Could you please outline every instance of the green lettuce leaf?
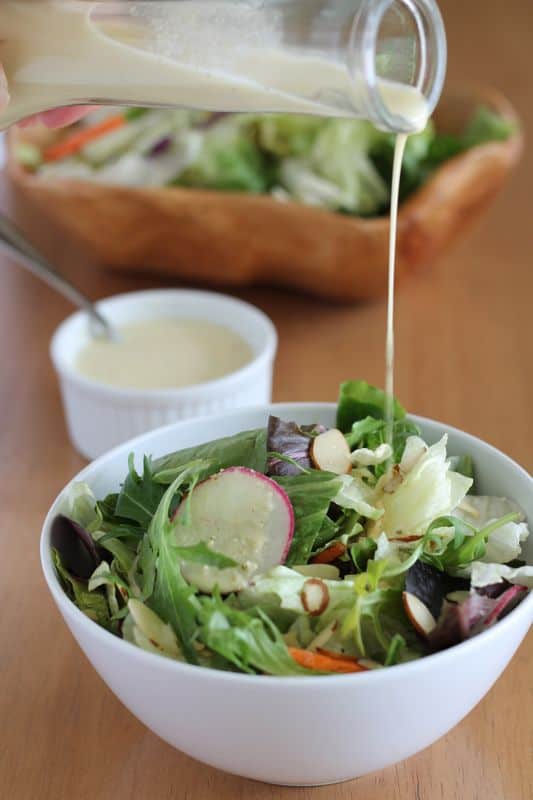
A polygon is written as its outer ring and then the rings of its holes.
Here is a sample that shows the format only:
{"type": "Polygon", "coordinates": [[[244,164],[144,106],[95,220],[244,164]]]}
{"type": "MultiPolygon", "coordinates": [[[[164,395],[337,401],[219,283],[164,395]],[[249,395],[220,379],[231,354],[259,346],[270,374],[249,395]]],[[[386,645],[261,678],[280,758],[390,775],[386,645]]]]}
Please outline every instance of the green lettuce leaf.
{"type": "Polygon", "coordinates": [[[349,509],[354,511],[366,518],[376,520],[380,518],[383,514],[383,510],[375,505],[375,491],[354,472],[350,475],[338,475],[341,487],[338,493],[334,498],[334,503],[344,509],[349,509]]]}
{"type": "Polygon", "coordinates": [[[396,664],[399,660],[401,652],[406,645],[406,640],[399,634],[395,634],[391,640],[384,662],[384,666],[391,666],[396,664]]]}
{"type": "Polygon", "coordinates": [[[376,214],[389,200],[389,189],[370,157],[370,151],[373,143],[380,135],[370,123],[361,120],[329,119],[320,131],[314,143],[310,158],[310,162],[317,175],[338,187],[339,191],[338,209],[351,213],[366,215],[376,214]]]}
{"type": "Polygon", "coordinates": [[[520,519],[520,513],[513,512],[503,517],[493,521],[479,530],[458,517],[449,515],[437,518],[430,524],[425,537],[426,541],[440,534],[449,528],[450,534],[444,550],[431,553],[426,546],[423,559],[443,571],[453,570],[483,559],[487,550],[487,543],[491,534],[509,523],[513,523],[520,519]]]}
{"type": "Polygon", "coordinates": [[[351,451],[357,448],[366,447],[372,449],[383,441],[383,437],[385,429],[385,421],[382,419],[378,419],[372,416],[368,416],[361,419],[359,419],[353,423],[350,432],[346,433],[346,438],[351,451]],[[373,442],[377,442],[376,446],[373,442]]]}
{"type": "Polygon", "coordinates": [[[471,147],[491,141],[502,141],[506,140],[517,131],[517,125],[514,121],[507,119],[496,113],[486,106],[480,106],[475,112],[468,124],[464,136],[464,142],[467,147],[471,147]]]}
{"type": "Polygon", "coordinates": [[[99,547],[103,548],[113,556],[119,567],[123,576],[128,575],[132,568],[137,555],[138,543],[137,539],[132,545],[124,539],[116,538],[111,534],[107,534],[103,532],[96,532],[93,536],[99,547]]]}
{"type": "Polygon", "coordinates": [[[260,115],[254,125],[258,141],[262,149],[276,156],[281,157],[308,155],[316,139],[318,132],[325,126],[325,119],[318,117],[303,115],[282,114],[260,115]]]}
{"type": "Polygon", "coordinates": [[[314,542],[313,549],[313,554],[325,548],[330,543],[337,538],[343,529],[344,524],[349,532],[349,524],[347,521],[347,517],[353,513],[348,511],[339,520],[335,521],[328,516],[325,516],[314,542]]]}
{"type": "Polygon", "coordinates": [[[174,545],[174,551],[177,557],[183,560],[209,566],[215,567],[221,569],[239,566],[238,562],[227,556],[221,553],[216,552],[210,549],[205,542],[200,542],[194,545],[180,547],[182,546],[174,545]]]}
{"type": "Polygon", "coordinates": [[[199,637],[208,648],[221,656],[240,670],[247,673],[261,672],[270,675],[284,676],[308,674],[313,673],[298,666],[290,656],[281,634],[275,625],[260,608],[252,608],[245,611],[234,609],[218,596],[199,598],[200,608],[198,615],[200,622],[199,637]]]}
{"type": "Polygon", "coordinates": [[[273,479],[286,491],[293,506],[295,515],[295,533],[289,554],[286,561],[287,565],[307,563],[319,534],[324,532],[324,525],[331,531],[331,526],[326,521],[329,508],[332,501],[342,488],[342,482],[339,476],[323,471],[314,470],[300,475],[277,477],[273,479]]]}
{"type": "Polygon", "coordinates": [[[63,588],[67,595],[86,616],[111,632],[116,633],[116,624],[112,621],[108,602],[104,594],[100,591],[89,591],[87,582],[79,580],[73,577],[63,565],[59,554],[56,550],[52,548],[52,557],[55,568],[63,588]]]}
{"type": "Polygon", "coordinates": [[[402,658],[408,659],[414,657],[413,646],[416,650],[416,639],[403,608],[402,600],[403,576],[394,581],[385,576],[394,571],[386,560],[380,561],[369,560],[365,572],[357,575],[353,581],[354,601],[352,606],[343,617],[341,625],[342,638],[352,642],[357,655],[361,657],[369,657],[381,663],[394,656],[398,659],[400,651],[398,635],[408,644],[409,648],[402,652],[402,658]]]}
{"type": "Polygon", "coordinates": [[[150,458],[145,456],[143,462],[143,473],[140,477],[136,472],[134,464],[134,454],[130,454],[128,462],[129,470],[128,475],[122,487],[117,500],[115,512],[117,516],[126,518],[135,521],[145,528],[149,525],[155,512],[161,501],[165,489],[154,481],[152,463],[150,458]]]}
{"type": "Polygon", "coordinates": [[[73,483],[63,504],[63,508],[62,513],[77,523],[89,533],[92,534],[101,527],[103,521],[103,517],[95,497],[89,486],[84,482],[73,483]]]}
{"type": "MultiPolygon", "coordinates": [[[[303,614],[305,610],[302,601],[302,590],[305,584],[309,580],[309,576],[303,575],[295,569],[284,566],[276,566],[260,576],[256,577],[247,591],[247,598],[258,607],[264,608],[264,599],[274,595],[278,598],[281,608],[287,611],[303,614]]],[[[354,596],[353,583],[349,578],[345,580],[321,579],[323,584],[327,587],[329,595],[329,602],[327,608],[328,615],[334,609],[341,607],[350,607],[354,596]]]]}
{"type": "Polygon", "coordinates": [[[155,482],[169,485],[178,476],[185,466],[196,460],[204,460],[209,462],[208,469],[212,470],[211,474],[233,466],[241,466],[265,473],[267,454],[266,446],[267,430],[265,428],[245,432],[197,446],[185,449],[156,460],[153,465],[155,482]]]}
{"type": "Polygon", "coordinates": [[[171,624],[178,636],[185,657],[191,663],[198,663],[198,657],[193,644],[197,634],[196,614],[199,607],[194,587],[190,586],[183,577],[181,571],[181,560],[177,554],[174,525],[169,518],[172,503],[177,493],[195,483],[204,470],[208,469],[210,465],[202,460],[193,463],[179,474],[164,494],[153,518],[141,548],[139,562],[142,578],[143,598],[149,607],[159,615],[163,621],[171,624]]]}
{"type": "Polygon", "coordinates": [[[501,116],[486,106],[480,106],[474,113],[468,123],[464,132],[456,134],[439,133],[431,143],[426,157],[425,164],[427,170],[432,170],[451,158],[464,152],[473,147],[492,141],[502,141],[507,139],[517,131],[517,124],[501,116]]]}
{"type": "Polygon", "coordinates": [[[118,619],[123,605],[123,601],[129,597],[130,592],[130,588],[126,581],[119,575],[115,561],[110,565],[107,561],[102,561],[95,570],[88,582],[88,588],[91,593],[102,587],[105,589],[109,609],[114,619],[118,619]]]}
{"type": "MultiPolygon", "coordinates": [[[[346,435],[347,440],[351,450],[362,448],[367,448],[374,451],[387,441],[387,428],[385,420],[372,417],[367,417],[354,423],[351,432],[346,435]]],[[[402,458],[407,440],[410,436],[420,436],[420,429],[416,424],[406,418],[394,420],[392,427],[392,462],[397,465],[402,458]]],[[[377,479],[386,472],[389,463],[385,461],[370,468],[377,479]]]]}
{"type": "Polygon", "coordinates": [[[113,493],[97,503],[98,509],[102,517],[102,521],[100,527],[100,531],[105,535],[101,538],[101,542],[105,543],[105,538],[126,540],[128,544],[133,546],[141,540],[145,530],[139,523],[117,516],[116,509],[119,493],[113,493]]]}
{"type": "MultiPolygon", "coordinates": [[[[352,429],[353,423],[369,417],[384,419],[386,410],[386,393],[364,381],[358,380],[356,381],[348,381],[341,384],[337,412],[337,426],[343,433],[349,433],[352,429]]],[[[393,408],[395,420],[402,420],[406,415],[406,411],[395,398],[393,408]]]]}
{"type": "Polygon", "coordinates": [[[175,181],[177,185],[228,191],[245,191],[251,193],[260,193],[268,191],[272,183],[273,176],[270,161],[250,134],[245,123],[245,119],[239,115],[226,117],[219,123],[209,128],[203,137],[201,149],[195,161],[186,168],[175,181]]]}
{"type": "Polygon", "coordinates": [[[373,558],[376,551],[377,545],[375,540],[366,536],[361,536],[353,546],[349,550],[351,558],[358,573],[366,573],[368,561],[373,558]]]}
{"type": "Polygon", "coordinates": [[[526,541],[530,534],[524,513],[518,504],[506,498],[490,496],[481,496],[471,495],[465,500],[465,504],[454,511],[454,515],[459,517],[477,529],[483,528],[497,520],[505,519],[508,514],[516,513],[518,521],[509,521],[496,527],[488,537],[487,542],[486,552],[482,560],[488,563],[495,563],[508,564],[516,559],[520,559],[522,555],[522,543],[526,541]]]}

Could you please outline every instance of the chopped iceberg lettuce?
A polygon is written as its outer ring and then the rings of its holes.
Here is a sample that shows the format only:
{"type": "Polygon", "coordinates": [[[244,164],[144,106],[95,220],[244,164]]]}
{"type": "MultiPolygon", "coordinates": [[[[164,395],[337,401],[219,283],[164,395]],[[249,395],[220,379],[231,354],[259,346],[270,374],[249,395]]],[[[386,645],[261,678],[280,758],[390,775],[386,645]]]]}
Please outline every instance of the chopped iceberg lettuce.
{"type": "Polygon", "coordinates": [[[211,668],[272,675],[303,675],[359,671],[406,662],[463,641],[495,624],[521,603],[533,586],[533,566],[524,563],[522,548],[530,532],[521,508],[506,498],[472,495],[472,459],[447,455],[447,436],[428,444],[397,401],[393,405],[395,420],[390,428],[384,419],[386,398],[382,391],[360,380],[342,384],[336,429],[327,431],[322,424],[304,425],[271,416],[265,426],[170,454],[155,461],[146,456],[138,475],[132,455],[123,484],[116,492],[98,501],[87,484],[74,483],[64,499],[51,530],[52,557],[62,588],[83,613],[112,633],[149,652],[211,668]],[[316,444],[332,433],[344,456],[342,475],[327,471],[333,462],[318,456],[316,444]],[[239,581],[224,581],[225,574],[239,568],[239,581]]]}
{"type": "Polygon", "coordinates": [[[455,509],[468,492],[473,480],[450,470],[446,449],[448,436],[444,436],[441,440],[427,449],[418,459],[407,474],[395,473],[400,476],[396,485],[393,480],[393,475],[385,474],[381,480],[379,503],[384,512],[379,522],[380,528],[390,536],[420,535],[424,534],[428,526],[434,519],[448,514],[455,509]]]}

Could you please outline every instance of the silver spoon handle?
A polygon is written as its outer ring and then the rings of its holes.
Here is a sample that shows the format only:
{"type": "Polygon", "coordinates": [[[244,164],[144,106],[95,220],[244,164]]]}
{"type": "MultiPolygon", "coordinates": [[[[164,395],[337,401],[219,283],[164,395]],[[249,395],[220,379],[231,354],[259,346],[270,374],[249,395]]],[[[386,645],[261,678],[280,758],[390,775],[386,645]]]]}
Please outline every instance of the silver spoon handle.
{"type": "Polygon", "coordinates": [[[85,311],[89,315],[94,335],[114,338],[112,329],[108,322],[95,307],[92,302],[54,269],[8,218],[0,213],[0,249],[54,289],[79,308],[85,311]]]}

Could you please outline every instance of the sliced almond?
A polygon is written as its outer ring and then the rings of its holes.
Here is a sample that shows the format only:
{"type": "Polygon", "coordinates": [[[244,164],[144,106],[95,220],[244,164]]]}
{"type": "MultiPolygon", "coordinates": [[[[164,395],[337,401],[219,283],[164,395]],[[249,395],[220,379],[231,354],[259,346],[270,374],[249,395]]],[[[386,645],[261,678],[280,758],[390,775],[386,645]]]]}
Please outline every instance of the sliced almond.
{"type": "Polygon", "coordinates": [[[389,537],[389,541],[400,543],[411,543],[419,540],[423,537],[419,534],[414,534],[412,535],[401,536],[393,537],[389,537]]]}
{"type": "MultiPolygon", "coordinates": [[[[134,623],[134,636],[136,639],[145,639],[155,648],[163,652],[176,657],[180,655],[180,650],[176,635],[170,625],[163,622],[158,615],[144,604],[135,599],[130,599],[128,603],[128,608],[134,623]],[[141,634],[136,637],[136,633],[141,634]]],[[[139,641],[138,642],[139,646],[142,646],[139,641]]]]}
{"type": "Polygon", "coordinates": [[[336,429],[331,429],[319,435],[313,440],[311,448],[311,459],[316,468],[338,474],[347,474],[351,472],[352,466],[350,449],[344,436],[340,430],[336,429]]]}
{"type": "Polygon", "coordinates": [[[332,620],[309,644],[307,649],[312,651],[317,650],[324,647],[328,642],[334,634],[338,626],[338,622],[336,620],[332,620]]]}
{"type": "Polygon", "coordinates": [[[458,508],[462,511],[477,519],[480,517],[480,513],[478,509],[470,503],[468,502],[468,498],[465,498],[459,503],[458,508]]]}
{"type": "Polygon", "coordinates": [[[359,659],[360,666],[368,670],[378,669],[383,667],[383,665],[371,659],[365,658],[367,659],[359,659]]]}
{"type": "Polygon", "coordinates": [[[303,585],[300,596],[305,611],[311,616],[319,616],[328,608],[330,597],[328,587],[320,578],[309,578],[303,585]]]}
{"type": "Polygon", "coordinates": [[[437,625],[435,618],[425,604],[415,595],[409,592],[404,591],[402,594],[402,599],[405,611],[416,631],[422,636],[427,637],[437,625]]]}
{"type": "Polygon", "coordinates": [[[466,590],[457,590],[446,595],[446,598],[449,602],[458,603],[464,602],[466,600],[470,597],[470,592],[466,590]]]}
{"type": "Polygon", "coordinates": [[[400,466],[396,464],[392,466],[388,473],[386,473],[385,480],[382,487],[384,493],[393,494],[399,487],[403,483],[404,475],[400,466]]]}
{"type": "Polygon", "coordinates": [[[297,572],[306,577],[313,578],[317,578],[325,580],[338,580],[340,576],[340,572],[338,568],[332,564],[320,563],[309,563],[311,564],[293,566],[292,569],[297,572]]]}

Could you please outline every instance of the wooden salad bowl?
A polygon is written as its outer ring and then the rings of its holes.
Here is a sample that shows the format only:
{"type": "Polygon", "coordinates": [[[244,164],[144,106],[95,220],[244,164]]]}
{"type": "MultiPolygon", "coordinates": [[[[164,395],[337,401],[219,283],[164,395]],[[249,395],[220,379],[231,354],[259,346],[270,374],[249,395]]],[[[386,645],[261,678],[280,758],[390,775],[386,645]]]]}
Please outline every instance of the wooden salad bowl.
{"type": "MultiPolygon", "coordinates": [[[[333,301],[345,303],[382,296],[386,293],[389,216],[368,219],[352,217],[305,206],[296,202],[281,203],[268,196],[178,188],[124,188],[70,179],[43,179],[26,171],[15,161],[12,151],[15,141],[42,134],[16,128],[8,136],[8,173],[11,181],[22,193],[22,199],[59,228],[72,234],[91,259],[112,270],[140,272],[171,276],[198,284],[208,283],[235,287],[262,284],[290,287],[333,301]]],[[[399,214],[397,271],[399,280],[436,260],[485,210],[520,157],[524,140],[518,126],[510,139],[480,145],[447,161],[427,182],[401,205],[399,214]]],[[[517,115],[507,100],[492,90],[470,90],[446,95],[434,117],[438,129],[450,133],[461,131],[474,108],[482,103],[518,124],[517,115]]]]}

